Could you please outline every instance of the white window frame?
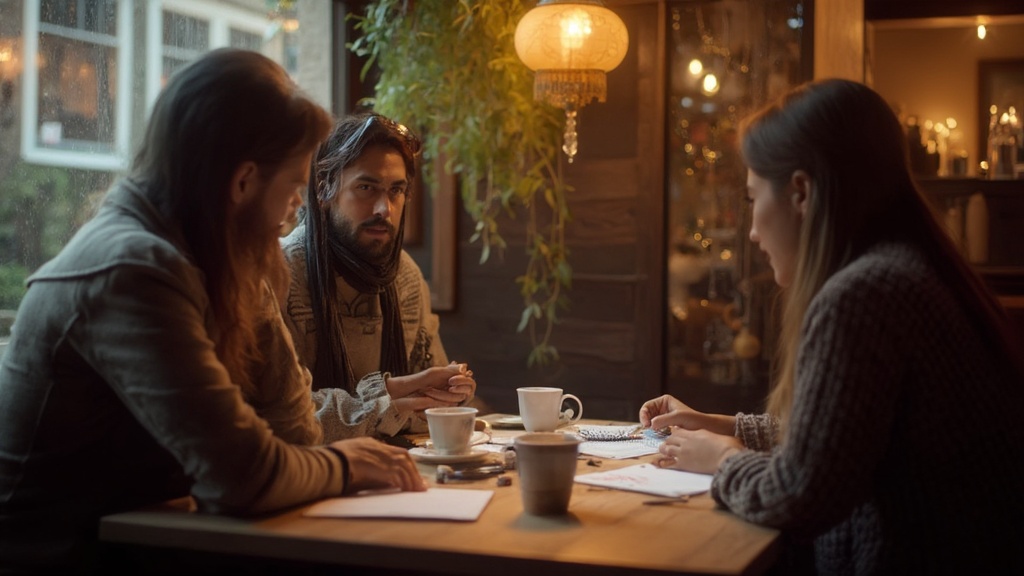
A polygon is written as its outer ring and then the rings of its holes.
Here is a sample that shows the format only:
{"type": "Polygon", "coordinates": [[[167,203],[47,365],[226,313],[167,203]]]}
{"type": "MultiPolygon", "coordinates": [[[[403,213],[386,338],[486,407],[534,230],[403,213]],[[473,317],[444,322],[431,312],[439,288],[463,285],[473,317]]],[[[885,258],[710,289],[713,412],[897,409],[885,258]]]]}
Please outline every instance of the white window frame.
{"type": "Polygon", "coordinates": [[[113,152],[62,150],[41,146],[39,142],[38,115],[39,78],[38,69],[41,0],[23,0],[23,32],[25,61],[22,100],[22,119],[21,152],[24,161],[44,165],[101,170],[124,170],[127,165],[130,135],[130,118],[133,99],[131,87],[132,65],[132,2],[128,0],[117,0],[117,46],[117,79],[113,152]]]}
{"type": "Polygon", "coordinates": [[[163,39],[163,14],[165,10],[200,20],[209,24],[209,50],[229,46],[231,28],[259,35],[266,40],[272,23],[270,19],[240,8],[224,4],[216,4],[200,0],[148,0],[146,19],[147,32],[145,93],[147,114],[151,109],[161,89],[164,50],[163,39]]]}

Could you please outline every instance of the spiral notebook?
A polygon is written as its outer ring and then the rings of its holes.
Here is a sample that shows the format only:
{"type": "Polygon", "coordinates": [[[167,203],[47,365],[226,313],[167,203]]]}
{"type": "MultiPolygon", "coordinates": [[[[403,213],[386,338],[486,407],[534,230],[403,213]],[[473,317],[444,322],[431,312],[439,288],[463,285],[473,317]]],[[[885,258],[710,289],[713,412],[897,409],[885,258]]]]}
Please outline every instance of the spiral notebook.
{"type": "Polygon", "coordinates": [[[583,440],[579,448],[581,454],[611,459],[633,458],[658,453],[659,447],[663,441],[665,436],[650,430],[642,430],[638,425],[628,426],[584,426],[580,425],[577,432],[583,440]]]}

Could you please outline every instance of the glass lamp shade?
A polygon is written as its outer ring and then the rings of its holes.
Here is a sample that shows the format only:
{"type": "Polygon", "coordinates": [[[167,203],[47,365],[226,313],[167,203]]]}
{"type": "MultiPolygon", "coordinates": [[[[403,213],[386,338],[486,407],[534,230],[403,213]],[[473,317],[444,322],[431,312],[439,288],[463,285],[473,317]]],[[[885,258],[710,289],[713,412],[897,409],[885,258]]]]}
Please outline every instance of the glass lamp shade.
{"type": "Polygon", "coordinates": [[[577,121],[577,109],[594,100],[604,102],[606,98],[606,73],[619,65],[625,57],[628,46],[628,32],[622,20],[598,0],[541,0],[537,6],[526,13],[516,27],[514,42],[517,54],[526,66],[535,72],[534,87],[534,99],[562,108],[567,112],[563,148],[571,164],[578,150],[577,121]]]}
{"type": "Polygon", "coordinates": [[[624,23],[617,15],[599,2],[543,0],[536,7],[527,12],[516,27],[514,43],[517,54],[524,64],[532,70],[598,70],[606,72],[618,66],[626,55],[628,44],[628,33],[624,23]]]}

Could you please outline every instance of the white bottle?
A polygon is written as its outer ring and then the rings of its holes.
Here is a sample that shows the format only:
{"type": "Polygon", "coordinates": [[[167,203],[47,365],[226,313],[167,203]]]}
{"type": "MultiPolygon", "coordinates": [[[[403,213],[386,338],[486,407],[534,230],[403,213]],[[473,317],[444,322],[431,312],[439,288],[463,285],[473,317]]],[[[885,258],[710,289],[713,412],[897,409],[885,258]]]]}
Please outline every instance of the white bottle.
{"type": "Polygon", "coordinates": [[[967,205],[965,223],[965,249],[969,262],[977,264],[985,263],[988,259],[988,245],[989,227],[987,205],[984,197],[980,192],[976,192],[970,196],[967,205]]]}
{"type": "Polygon", "coordinates": [[[989,179],[1014,179],[1014,167],[1016,152],[1016,140],[1009,114],[1004,112],[996,125],[990,128],[988,143],[988,158],[989,168],[988,175],[989,179]]]}
{"type": "Polygon", "coordinates": [[[947,209],[945,215],[945,225],[947,232],[954,244],[962,254],[964,247],[964,218],[963,207],[960,202],[955,201],[947,209]]]}

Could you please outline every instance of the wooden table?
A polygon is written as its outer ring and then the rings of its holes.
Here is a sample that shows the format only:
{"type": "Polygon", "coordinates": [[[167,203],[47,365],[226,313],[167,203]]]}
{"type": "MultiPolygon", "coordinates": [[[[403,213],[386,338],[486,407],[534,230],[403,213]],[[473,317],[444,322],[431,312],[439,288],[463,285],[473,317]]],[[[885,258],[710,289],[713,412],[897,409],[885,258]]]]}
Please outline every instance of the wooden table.
{"type": "MultiPolygon", "coordinates": [[[[508,575],[521,576],[595,574],[759,574],[769,569],[779,554],[778,532],[745,522],[717,507],[707,494],[669,505],[643,505],[657,497],[636,493],[575,485],[568,516],[547,519],[523,514],[517,476],[513,471],[511,487],[498,487],[495,478],[446,484],[451,487],[494,490],[493,499],[476,522],[420,521],[376,519],[334,519],[303,517],[304,506],[260,519],[239,519],[199,514],[176,506],[109,515],[100,522],[101,540],[108,543],[174,549],[176,553],[214,553],[239,558],[259,558],[324,567],[332,565],[371,569],[378,574],[415,573],[508,575]]],[[[581,457],[577,474],[632,465],[655,458],[650,456],[638,459],[602,460],[597,468],[581,457]]],[[[436,466],[420,464],[421,471],[433,487],[436,466]]]]}

